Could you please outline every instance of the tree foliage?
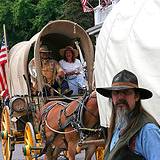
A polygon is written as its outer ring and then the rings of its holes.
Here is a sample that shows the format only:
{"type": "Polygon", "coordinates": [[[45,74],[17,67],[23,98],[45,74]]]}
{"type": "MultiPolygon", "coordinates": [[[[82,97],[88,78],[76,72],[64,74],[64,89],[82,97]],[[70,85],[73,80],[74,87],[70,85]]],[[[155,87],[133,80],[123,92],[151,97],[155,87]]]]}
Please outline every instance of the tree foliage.
{"type": "Polygon", "coordinates": [[[77,23],[83,27],[85,29],[89,28],[89,27],[93,26],[93,14],[92,12],[88,13],[84,13],[82,10],[81,4],[80,0],[69,0],[67,1],[62,6],[64,11],[61,17],[59,18],[62,19],[68,19],[73,21],[77,23]]]}
{"type": "MultiPolygon", "coordinates": [[[[83,13],[81,5],[81,0],[1,0],[0,3],[0,35],[2,38],[3,30],[3,24],[5,24],[6,28],[7,38],[9,46],[11,47],[15,44],[21,41],[29,40],[31,37],[41,30],[43,26],[47,24],[49,21],[59,19],[67,19],[75,22],[82,26],[85,30],[86,29],[92,26],[93,26],[93,13],[83,13]]],[[[96,0],[90,0],[92,5],[96,5],[96,0]]]]}

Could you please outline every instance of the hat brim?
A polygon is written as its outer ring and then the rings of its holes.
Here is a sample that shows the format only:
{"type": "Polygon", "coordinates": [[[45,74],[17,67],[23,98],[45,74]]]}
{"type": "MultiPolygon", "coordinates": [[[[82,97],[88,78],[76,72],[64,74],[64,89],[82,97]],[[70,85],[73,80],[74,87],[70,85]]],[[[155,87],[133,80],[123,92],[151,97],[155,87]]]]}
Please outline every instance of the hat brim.
{"type": "Polygon", "coordinates": [[[111,98],[112,97],[111,95],[112,91],[115,91],[118,90],[116,91],[120,90],[133,89],[140,94],[140,98],[143,99],[147,99],[151,98],[153,94],[152,93],[152,92],[146,89],[142,88],[134,88],[126,86],[114,86],[112,87],[100,88],[96,88],[96,91],[100,94],[105,97],[111,98]]]}
{"type": "MultiPolygon", "coordinates": [[[[59,52],[62,57],[64,57],[64,55],[66,48],[63,48],[62,50],[61,48],[59,52]]],[[[72,50],[74,54],[76,58],[77,57],[78,57],[79,52],[77,51],[79,50],[73,49],[72,50]]]]}
{"type": "Polygon", "coordinates": [[[44,50],[40,51],[40,53],[51,53],[53,51],[42,51],[44,50]]]}

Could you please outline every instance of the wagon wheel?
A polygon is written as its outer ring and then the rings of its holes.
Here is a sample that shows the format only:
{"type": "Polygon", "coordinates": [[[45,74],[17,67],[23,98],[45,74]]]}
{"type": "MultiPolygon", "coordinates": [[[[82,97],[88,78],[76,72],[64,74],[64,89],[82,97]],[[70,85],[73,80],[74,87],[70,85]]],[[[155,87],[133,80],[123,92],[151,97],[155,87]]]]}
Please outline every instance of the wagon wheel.
{"type": "Polygon", "coordinates": [[[32,151],[31,148],[36,146],[36,142],[34,130],[32,124],[29,122],[27,122],[25,127],[24,138],[24,142],[25,146],[24,146],[23,150],[25,157],[26,160],[32,160],[32,156],[36,155],[36,153],[33,149],[32,151]]]}
{"type": "Polygon", "coordinates": [[[104,158],[104,147],[98,147],[96,150],[96,160],[103,160],[104,158]]]}
{"type": "Polygon", "coordinates": [[[11,129],[10,117],[9,108],[8,106],[4,106],[2,113],[1,122],[1,129],[2,143],[2,147],[3,159],[6,160],[11,160],[12,155],[11,144],[11,131],[10,127],[11,129]]]}

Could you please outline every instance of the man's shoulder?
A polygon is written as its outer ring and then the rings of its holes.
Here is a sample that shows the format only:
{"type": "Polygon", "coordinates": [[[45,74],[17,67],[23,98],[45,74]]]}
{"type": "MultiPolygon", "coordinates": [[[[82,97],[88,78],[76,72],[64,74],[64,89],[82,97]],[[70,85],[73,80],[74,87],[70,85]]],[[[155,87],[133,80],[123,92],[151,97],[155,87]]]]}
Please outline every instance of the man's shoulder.
{"type": "Polygon", "coordinates": [[[147,136],[151,137],[150,136],[155,135],[155,133],[158,133],[160,137],[160,129],[158,125],[154,123],[148,123],[146,124],[141,128],[140,133],[141,136],[144,135],[147,137],[147,136]]]}
{"type": "Polygon", "coordinates": [[[159,126],[158,126],[154,123],[149,123],[145,124],[142,128],[144,130],[149,130],[156,129],[160,129],[159,126]]]}

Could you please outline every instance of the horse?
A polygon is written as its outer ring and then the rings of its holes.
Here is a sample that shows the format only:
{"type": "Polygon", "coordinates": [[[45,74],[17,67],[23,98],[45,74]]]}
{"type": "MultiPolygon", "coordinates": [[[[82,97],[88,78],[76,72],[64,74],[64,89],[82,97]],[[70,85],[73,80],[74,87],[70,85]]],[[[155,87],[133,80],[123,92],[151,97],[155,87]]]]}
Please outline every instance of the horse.
{"type": "MultiPolygon", "coordinates": [[[[77,144],[81,141],[85,139],[87,140],[91,139],[94,140],[98,139],[100,135],[97,128],[100,126],[99,123],[99,115],[97,101],[96,97],[96,93],[94,90],[88,97],[86,96],[79,97],[79,98],[68,103],[60,101],[53,101],[49,102],[42,107],[40,111],[41,124],[41,128],[42,138],[44,142],[45,140],[45,146],[42,152],[41,151],[41,155],[45,153],[47,157],[47,159],[57,159],[60,152],[64,150],[67,151],[67,158],[70,160],[75,160],[75,155],[80,151],[77,151],[77,144]]],[[[90,160],[94,153],[97,147],[95,144],[88,144],[85,148],[85,160],[90,160]]]]}

